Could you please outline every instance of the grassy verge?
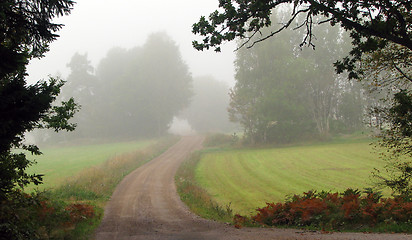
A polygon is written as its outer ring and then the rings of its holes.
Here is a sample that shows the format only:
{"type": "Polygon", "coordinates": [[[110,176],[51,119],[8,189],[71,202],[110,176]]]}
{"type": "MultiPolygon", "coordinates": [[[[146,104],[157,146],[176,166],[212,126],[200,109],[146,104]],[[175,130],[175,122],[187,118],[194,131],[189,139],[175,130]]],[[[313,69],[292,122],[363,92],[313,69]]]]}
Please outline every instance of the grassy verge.
{"type": "Polygon", "coordinates": [[[224,207],[222,207],[215,202],[205,189],[198,184],[195,179],[195,169],[198,163],[201,158],[202,154],[201,152],[196,152],[191,155],[179,168],[175,176],[175,182],[177,187],[177,191],[180,196],[181,200],[191,209],[191,211],[200,216],[208,219],[212,219],[224,222],[232,222],[233,215],[229,204],[224,207]]]}

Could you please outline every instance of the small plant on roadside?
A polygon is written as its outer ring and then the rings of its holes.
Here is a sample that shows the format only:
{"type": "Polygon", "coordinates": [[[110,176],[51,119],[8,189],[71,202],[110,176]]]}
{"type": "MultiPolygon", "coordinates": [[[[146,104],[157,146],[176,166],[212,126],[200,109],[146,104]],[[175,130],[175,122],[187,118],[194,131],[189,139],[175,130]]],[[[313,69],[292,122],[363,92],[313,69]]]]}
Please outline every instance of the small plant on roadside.
{"type": "Polygon", "coordinates": [[[65,210],[68,212],[70,220],[70,221],[66,223],[69,225],[74,225],[77,223],[87,219],[92,219],[95,215],[95,211],[93,206],[88,204],[74,203],[65,207],[65,210]]]}

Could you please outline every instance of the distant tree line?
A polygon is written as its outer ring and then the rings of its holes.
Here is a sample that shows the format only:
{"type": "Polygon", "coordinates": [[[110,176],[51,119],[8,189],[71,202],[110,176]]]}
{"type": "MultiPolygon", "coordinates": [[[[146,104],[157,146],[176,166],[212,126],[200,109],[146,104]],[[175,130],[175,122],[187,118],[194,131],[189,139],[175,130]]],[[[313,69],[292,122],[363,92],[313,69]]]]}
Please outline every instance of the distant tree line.
{"type": "Polygon", "coordinates": [[[149,36],[145,44],[128,50],[116,47],[109,50],[106,56],[100,61],[94,70],[86,54],[75,53],[67,65],[70,71],[60,96],[63,100],[73,97],[81,105],[81,109],[72,120],[77,123],[77,131],[64,134],[55,134],[50,131],[46,133],[35,133],[37,141],[57,142],[72,141],[76,139],[110,139],[114,140],[157,137],[167,133],[174,116],[187,119],[194,129],[201,132],[212,131],[223,131],[233,125],[229,120],[227,110],[229,99],[228,92],[229,88],[212,77],[200,77],[193,80],[187,65],[182,59],[178,47],[172,39],[165,33],[155,33],[149,36]]]}
{"type": "Polygon", "coordinates": [[[177,45],[166,33],[156,33],[149,36],[143,46],[133,48],[128,50],[120,48],[114,48],[108,51],[107,55],[99,63],[95,70],[85,54],[75,53],[67,66],[71,71],[66,80],[60,96],[64,99],[74,97],[81,106],[81,110],[76,115],[73,120],[78,126],[77,131],[66,134],[56,135],[49,132],[47,139],[55,141],[69,141],[75,139],[84,139],[109,138],[114,139],[143,138],[159,136],[165,134],[174,115],[189,105],[192,94],[192,77],[187,65],[182,59],[177,45]]]}

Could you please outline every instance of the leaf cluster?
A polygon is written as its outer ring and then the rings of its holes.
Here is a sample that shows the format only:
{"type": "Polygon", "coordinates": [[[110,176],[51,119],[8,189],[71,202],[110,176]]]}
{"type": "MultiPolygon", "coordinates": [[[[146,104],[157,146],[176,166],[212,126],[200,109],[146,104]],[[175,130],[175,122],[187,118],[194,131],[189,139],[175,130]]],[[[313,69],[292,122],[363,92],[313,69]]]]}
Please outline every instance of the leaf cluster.
{"type": "Polygon", "coordinates": [[[381,147],[385,148],[386,152],[382,153],[382,158],[387,161],[387,165],[385,167],[385,174],[382,174],[380,170],[375,170],[374,175],[378,180],[378,184],[390,188],[394,193],[406,195],[412,198],[412,95],[410,91],[406,90],[402,90],[395,94],[392,107],[387,110],[388,114],[387,121],[391,124],[389,128],[385,130],[381,133],[381,139],[378,143],[381,147]]]}
{"type": "Polygon", "coordinates": [[[360,74],[356,64],[360,61],[363,54],[384,48],[390,42],[412,49],[412,13],[411,1],[398,0],[394,1],[373,1],[367,0],[363,1],[353,0],[329,1],[307,0],[265,0],[261,1],[251,0],[219,0],[220,11],[215,11],[206,19],[203,15],[198,22],[193,25],[192,32],[204,37],[202,41],[193,41],[194,49],[201,50],[212,48],[216,51],[220,51],[220,45],[225,41],[229,41],[239,38],[247,40],[242,46],[246,45],[250,47],[273,36],[286,29],[291,28],[298,29],[303,27],[307,33],[300,45],[314,46],[313,42],[315,38],[313,29],[316,25],[329,22],[332,26],[338,24],[351,34],[353,47],[349,55],[342,60],[335,63],[336,70],[339,74],[345,70],[349,71],[349,78],[359,78],[360,74]],[[291,15],[277,24],[273,23],[270,19],[271,11],[289,6],[293,9],[291,15]],[[267,34],[263,34],[262,29],[270,27],[271,31],[267,34]],[[327,20],[315,21],[315,16],[322,16],[327,20]],[[256,41],[254,36],[260,36],[256,41]],[[298,21],[299,16],[304,16],[298,21]]]}
{"type": "Polygon", "coordinates": [[[0,80],[6,75],[17,70],[22,71],[30,59],[42,57],[44,53],[48,51],[49,44],[59,36],[55,32],[62,28],[63,25],[54,23],[50,20],[56,17],[69,14],[75,1],[67,0],[3,0],[0,4],[0,53],[2,61],[0,63],[0,80]]]}

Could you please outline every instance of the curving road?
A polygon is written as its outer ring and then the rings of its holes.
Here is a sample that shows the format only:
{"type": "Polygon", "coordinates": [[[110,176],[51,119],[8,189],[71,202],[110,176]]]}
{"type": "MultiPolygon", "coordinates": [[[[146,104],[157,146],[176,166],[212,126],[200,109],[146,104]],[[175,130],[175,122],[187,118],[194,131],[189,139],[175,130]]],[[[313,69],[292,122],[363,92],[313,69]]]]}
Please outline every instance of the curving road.
{"type": "Polygon", "coordinates": [[[251,228],[236,229],[231,226],[224,224],[202,219],[191,213],[178,197],[174,183],[174,176],[178,168],[188,155],[202,147],[203,137],[195,136],[188,136],[183,138],[176,144],[160,156],[129,174],[117,187],[105,209],[104,217],[94,236],[98,240],[147,240],[154,239],[177,240],[212,240],[219,239],[223,240],[264,239],[412,239],[412,235],[392,234],[378,234],[344,233],[323,234],[315,232],[308,232],[292,229],[277,229],[269,228],[265,229],[251,228]]]}

